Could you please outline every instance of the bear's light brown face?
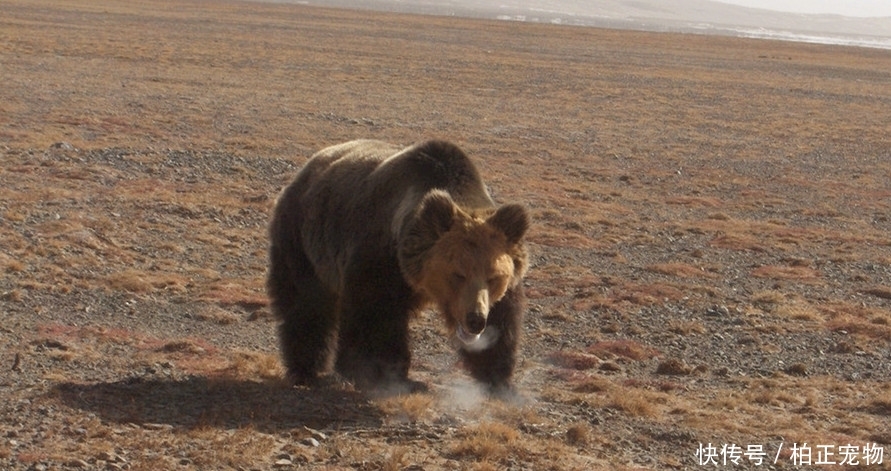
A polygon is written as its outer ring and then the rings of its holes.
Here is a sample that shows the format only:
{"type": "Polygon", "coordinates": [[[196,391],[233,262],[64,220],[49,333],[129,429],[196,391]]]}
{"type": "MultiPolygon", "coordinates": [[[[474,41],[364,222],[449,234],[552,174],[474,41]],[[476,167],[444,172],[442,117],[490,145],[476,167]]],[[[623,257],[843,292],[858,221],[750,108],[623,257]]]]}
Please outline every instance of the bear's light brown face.
{"type": "Polygon", "coordinates": [[[471,344],[477,340],[486,327],[490,308],[503,297],[508,289],[520,282],[526,270],[527,256],[522,239],[528,227],[528,217],[522,206],[508,205],[489,215],[471,215],[454,206],[450,223],[440,226],[444,229],[426,253],[415,286],[429,302],[435,305],[443,315],[448,329],[466,344],[471,344]]]}

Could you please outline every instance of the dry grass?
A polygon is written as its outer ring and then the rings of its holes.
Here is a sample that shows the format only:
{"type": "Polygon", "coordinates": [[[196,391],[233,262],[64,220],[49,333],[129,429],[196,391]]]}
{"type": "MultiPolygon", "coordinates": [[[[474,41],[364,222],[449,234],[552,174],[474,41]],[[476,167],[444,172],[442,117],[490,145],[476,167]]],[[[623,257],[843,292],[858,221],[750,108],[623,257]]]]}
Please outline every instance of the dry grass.
{"type": "Polygon", "coordinates": [[[891,170],[887,124],[891,69],[887,51],[708,37],[330,10],[300,5],[200,1],[94,2],[0,0],[4,14],[0,38],[0,304],[4,400],[0,408],[0,467],[6,469],[107,468],[146,469],[682,469],[694,467],[697,442],[762,444],[775,451],[778,440],[833,444],[876,442],[889,449],[890,261],[891,170]],[[528,285],[529,311],[517,381],[526,401],[502,403],[485,399],[460,373],[434,316],[421,315],[415,325],[413,376],[430,384],[431,393],[372,400],[333,378],[315,388],[286,388],[265,293],[265,229],[276,195],[307,156],[322,146],[359,136],[408,143],[429,137],[451,138],[475,156],[496,200],[524,202],[534,216],[528,285]]]}
{"type": "Polygon", "coordinates": [[[499,461],[507,458],[511,452],[513,447],[518,440],[520,434],[512,427],[503,423],[484,422],[467,430],[453,449],[453,453],[459,457],[479,461],[499,461]]]}
{"type": "Polygon", "coordinates": [[[424,419],[430,419],[435,412],[434,405],[434,398],[427,394],[408,394],[410,395],[399,396],[383,400],[380,405],[382,409],[387,415],[397,421],[417,422],[424,419]]]}
{"type": "Polygon", "coordinates": [[[589,347],[588,351],[596,355],[606,356],[611,358],[620,357],[636,361],[639,361],[651,358],[657,354],[657,351],[644,345],[632,340],[617,340],[613,341],[605,341],[599,342],[589,347]]]}
{"type": "Polygon", "coordinates": [[[684,263],[664,263],[649,266],[647,269],[655,273],[681,278],[710,277],[714,277],[714,275],[707,272],[704,268],[698,267],[684,263]]]}

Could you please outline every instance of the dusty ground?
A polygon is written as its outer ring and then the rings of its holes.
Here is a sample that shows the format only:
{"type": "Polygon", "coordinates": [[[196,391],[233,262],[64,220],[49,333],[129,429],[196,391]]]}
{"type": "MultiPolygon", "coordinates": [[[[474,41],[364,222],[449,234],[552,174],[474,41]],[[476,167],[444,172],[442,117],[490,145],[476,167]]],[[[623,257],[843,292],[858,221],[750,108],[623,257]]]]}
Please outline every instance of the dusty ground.
{"type": "Polygon", "coordinates": [[[9,469],[698,469],[711,443],[719,468],[757,468],[749,455],[724,465],[733,450],[766,452],[763,469],[841,469],[817,462],[858,462],[849,468],[891,470],[891,51],[345,11],[257,3],[0,0],[0,371],[0,468],[9,469]],[[276,195],[315,149],[360,136],[407,143],[430,137],[451,138],[477,159],[497,200],[525,202],[534,214],[529,310],[518,380],[527,402],[508,405],[479,398],[457,366],[432,314],[416,322],[414,376],[431,384],[432,394],[371,400],[341,383],[314,390],[284,387],[263,288],[267,219],[276,195]],[[811,461],[791,451],[807,443],[811,461]]]}

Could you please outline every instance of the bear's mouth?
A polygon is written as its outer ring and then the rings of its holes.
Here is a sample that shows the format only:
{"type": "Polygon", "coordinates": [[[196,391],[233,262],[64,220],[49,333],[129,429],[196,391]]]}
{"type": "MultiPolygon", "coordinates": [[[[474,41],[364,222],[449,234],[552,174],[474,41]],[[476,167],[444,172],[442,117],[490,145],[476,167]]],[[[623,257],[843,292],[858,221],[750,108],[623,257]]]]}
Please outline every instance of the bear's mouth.
{"type": "Polygon", "coordinates": [[[471,334],[466,331],[463,326],[459,324],[456,330],[456,335],[458,339],[466,345],[472,344],[479,340],[483,331],[475,334],[471,334]]]}

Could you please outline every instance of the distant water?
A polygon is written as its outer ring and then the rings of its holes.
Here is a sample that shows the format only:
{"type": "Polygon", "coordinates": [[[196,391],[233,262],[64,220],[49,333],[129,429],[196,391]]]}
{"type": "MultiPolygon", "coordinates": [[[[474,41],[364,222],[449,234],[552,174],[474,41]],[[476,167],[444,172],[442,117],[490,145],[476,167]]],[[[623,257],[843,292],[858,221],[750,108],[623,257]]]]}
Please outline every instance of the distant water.
{"type": "MultiPolygon", "coordinates": [[[[885,49],[891,50],[891,38],[887,37],[867,36],[822,35],[818,33],[799,33],[788,31],[746,27],[730,28],[725,27],[723,31],[716,29],[716,34],[728,34],[739,37],[778,40],[820,44],[863,47],[885,49]]],[[[706,27],[701,31],[708,34],[711,27],[706,27]]]]}
{"type": "MultiPolygon", "coordinates": [[[[575,25],[662,32],[682,32],[700,34],[707,34],[832,45],[851,46],[886,49],[891,50],[891,18],[867,19],[849,19],[824,15],[768,14],[772,20],[778,17],[786,19],[798,27],[788,27],[781,21],[767,21],[776,24],[766,27],[761,27],[729,24],[725,22],[705,21],[688,21],[676,18],[647,18],[621,19],[613,17],[561,13],[554,11],[534,10],[525,14],[521,13],[513,15],[499,14],[492,17],[502,20],[541,22],[575,25]],[[841,24],[838,32],[817,31],[830,21],[835,25],[841,24]],[[869,25],[865,30],[872,34],[854,34],[850,30],[856,30],[858,24],[869,25]],[[887,31],[882,31],[884,25],[887,25],[887,31]],[[814,17],[813,23],[807,20],[814,17]]],[[[757,18],[747,17],[750,23],[758,22],[757,18]]]]}
{"type": "Polygon", "coordinates": [[[681,32],[847,46],[875,48],[891,50],[891,18],[851,18],[834,15],[811,15],[775,12],[748,8],[705,0],[678,0],[664,3],[660,0],[446,0],[256,0],[407,13],[495,19],[509,21],[533,22],[663,32],[681,32]]]}
{"type": "Polygon", "coordinates": [[[773,0],[715,0],[721,3],[730,4],[779,12],[789,12],[811,14],[831,15],[856,18],[872,18],[891,17],[891,3],[886,0],[787,0],[780,1],[773,0]]]}
{"type": "Polygon", "coordinates": [[[709,34],[747,38],[776,40],[820,44],[887,49],[891,50],[891,29],[887,36],[846,34],[842,33],[824,33],[812,31],[794,31],[787,28],[739,26],[701,22],[687,22],[676,20],[645,19],[641,20],[622,20],[609,18],[589,17],[574,15],[570,16],[548,15],[534,12],[528,15],[496,15],[492,17],[501,20],[527,22],[548,22],[548,23],[661,32],[675,32],[701,34],[709,34]]]}

